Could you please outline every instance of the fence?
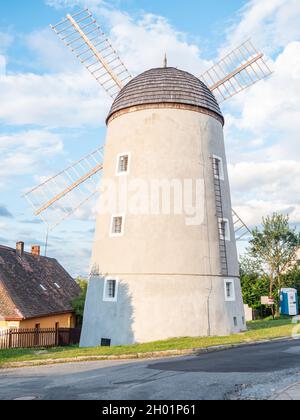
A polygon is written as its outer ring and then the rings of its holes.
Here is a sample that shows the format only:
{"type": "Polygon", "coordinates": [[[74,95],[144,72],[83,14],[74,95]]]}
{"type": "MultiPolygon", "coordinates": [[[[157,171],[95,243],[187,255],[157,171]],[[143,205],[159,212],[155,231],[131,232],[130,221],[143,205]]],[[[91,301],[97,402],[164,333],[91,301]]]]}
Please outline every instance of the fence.
{"type": "Polygon", "coordinates": [[[0,332],[0,349],[34,348],[45,348],[65,346],[78,344],[80,340],[81,329],[76,329],[60,328],[58,329],[12,329],[0,332]]]}

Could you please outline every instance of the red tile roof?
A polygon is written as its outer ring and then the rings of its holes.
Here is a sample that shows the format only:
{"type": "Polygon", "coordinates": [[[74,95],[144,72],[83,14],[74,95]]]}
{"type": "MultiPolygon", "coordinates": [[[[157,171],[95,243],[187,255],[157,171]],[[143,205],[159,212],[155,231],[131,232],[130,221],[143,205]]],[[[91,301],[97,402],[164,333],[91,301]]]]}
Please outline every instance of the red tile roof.
{"type": "Polygon", "coordinates": [[[0,318],[13,319],[25,319],[57,314],[64,313],[72,311],[71,301],[80,294],[80,288],[74,280],[55,259],[24,253],[22,258],[17,255],[15,249],[9,248],[4,246],[0,246],[0,318]],[[55,284],[59,285],[59,289],[55,284]]]}

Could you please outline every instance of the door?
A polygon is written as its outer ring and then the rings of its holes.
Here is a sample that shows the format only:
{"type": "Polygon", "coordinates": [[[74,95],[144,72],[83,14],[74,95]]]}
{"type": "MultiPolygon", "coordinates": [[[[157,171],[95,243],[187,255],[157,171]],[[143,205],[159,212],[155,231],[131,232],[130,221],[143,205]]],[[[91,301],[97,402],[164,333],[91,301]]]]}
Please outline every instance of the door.
{"type": "Polygon", "coordinates": [[[290,292],[288,293],[289,309],[289,315],[294,316],[298,315],[297,312],[297,305],[296,298],[297,300],[296,293],[297,292],[290,292]]]}

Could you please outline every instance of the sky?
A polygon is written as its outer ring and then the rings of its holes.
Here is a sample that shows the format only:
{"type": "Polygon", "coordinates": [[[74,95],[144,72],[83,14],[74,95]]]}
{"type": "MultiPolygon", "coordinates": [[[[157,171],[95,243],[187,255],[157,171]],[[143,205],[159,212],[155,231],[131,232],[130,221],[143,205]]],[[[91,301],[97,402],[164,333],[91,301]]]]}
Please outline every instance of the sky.
{"type": "MultiPolygon", "coordinates": [[[[111,104],[110,99],[48,28],[79,7],[88,6],[93,12],[132,73],[136,75],[149,68],[160,66],[166,50],[170,65],[199,75],[226,53],[249,38],[265,53],[274,74],[222,106],[226,122],[225,139],[232,192],[233,206],[250,227],[258,225],[263,217],[275,211],[289,214],[291,222],[298,226],[300,222],[300,32],[300,0],[212,0],[208,1],[190,0],[117,0],[113,1],[97,0],[1,0],[0,5],[0,243],[12,247],[18,239],[25,241],[27,250],[32,243],[44,246],[47,229],[45,224],[33,216],[31,208],[22,196],[30,188],[105,143],[105,119],[111,104]]],[[[88,212],[84,212],[58,226],[49,236],[48,255],[58,259],[72,275],[87,275],[95,225],[93,208],[88,212]]]]}

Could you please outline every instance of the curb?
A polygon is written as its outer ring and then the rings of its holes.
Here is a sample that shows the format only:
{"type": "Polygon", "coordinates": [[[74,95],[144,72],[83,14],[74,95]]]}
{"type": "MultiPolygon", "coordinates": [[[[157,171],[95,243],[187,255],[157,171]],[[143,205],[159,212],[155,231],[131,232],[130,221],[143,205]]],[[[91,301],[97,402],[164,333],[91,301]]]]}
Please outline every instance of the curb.
{"type": "Polygon", "coordinates": [[[71,358],[51,359],[47,359],[19,362],[13,362],[4,364],[0,367],[0,371],[6,369],[14,368],[31,367],[53,365],[57,364],[74,363],[100,361],[145,360],[169,358],[183,356],[194,356],[222,351],[231,349],[270,343],[277,342],[300,340],[300,337],[294,338],[288,337],[261,340],[252,342],[247,342],[236,344],[215,346],[204,348],[198,348],[182,350],[172,350],[143,353],[136,353],[119,355],[105,356],[83,356],[71,358]]]}

